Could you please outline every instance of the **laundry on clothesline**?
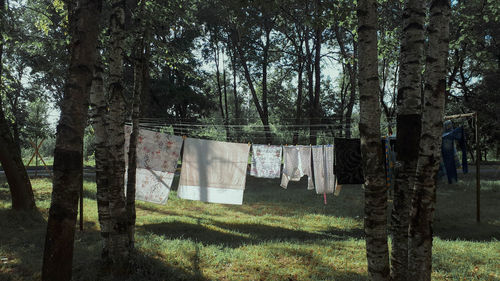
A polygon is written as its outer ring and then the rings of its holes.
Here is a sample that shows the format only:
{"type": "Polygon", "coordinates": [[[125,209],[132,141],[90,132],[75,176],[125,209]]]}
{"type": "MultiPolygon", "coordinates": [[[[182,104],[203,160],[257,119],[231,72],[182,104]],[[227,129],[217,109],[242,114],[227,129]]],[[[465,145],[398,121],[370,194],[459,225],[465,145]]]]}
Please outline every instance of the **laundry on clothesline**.
{"type": "Polygon", "coordinates": [[[311,159],[311,146],[284,146],[283,149],[283,160],[284,164],[281,182],[280,186],[286,189],[289,181],[299,181],[304,176],[308,176],[308,185],[307,189],[310,190],[314,189],[314,186],[312,178],[311,159]]]}
{"type": "Polygon", "coordinates": [[[251,166],[250,175],[261,178],[279,178],[281,173],[282,147],[273,145],[265,145],[254,144],[252,147],[252,159],[251,166]]]}
{"type": "MultiPolygon", "coordinates": [[[[136,150],[137,154],[136,183],[136,193],[135,198],[138,200],[160,204],[166,204],[172,184],[183,141],[182,137],[167,135],[162,133],[141,129],[140,128],[138,137],[136,150]]],[[[125,155],[126,165],[128,165],[128,155],[132,126],[125,126],[125,155]]],[[[125,176],[125,190],[127,185],[127,176],[125,176]]]]}
{"type": "Polygon", "coordinates": [[[184,148],[182,166],[179,187],[177,193],[180,198],[191,200],[197,200],[205,202],[241,205],[243,201],[249,152],[250,148],[248,144],[233,143],[187,138],[184,142],[184,148]]]}
{"type": "Polygon", "coordinates": [[[334,138],[335,154],[335,174],[338,180],[338,184],[363,184],[364,180],[361,157],[361,150],[360,139],[356,139],[334,138]]]}
{"type": "Polygon", "coordinates": [[[334,173],[334,147],[331,145],[320,145],[316,146],[312,146],[312,153],[314,176],[314,183],[317,194],[331,194],[335,192],[336,179],[334,173]]]}
{"type": "MultiPolygon", "coordinates": [[[[214,203],[231,204],[242,204],[246,180],[250,144],[232,143],[190,138],[184,139],[179,136],[172,136],[150,130],[140,129],[137,146],[136,191],[136,200],[162,204],[167,202],[183,144],[184,148],[181,173],[177,194],[180,198],[214,203]]],[[[252,158],[250,174],[255,177],[266,178],[278,178],[282,175],[280,186],[286,189],[289,181],[298,181],[304,176],[308,177],[307,190],[315,189],[318,194],[333,194],[338,195],[341,189],[340,178],[336,174],[345,174],[343,183],[359,183],[362,174],[359,151],[359,140],[342,140],[335,139],[340,149],[335,150],[333,145],[317,146],[291,146],[263,145],[256,144],[252,146],[252,158]],[[338,164],[334,170],[334,160],[338,164]],[[282,159],[284,164],[281,170],[282,159]]],[[[125,156],[127,165],[132,126],[125,126],[125,156]]]]}

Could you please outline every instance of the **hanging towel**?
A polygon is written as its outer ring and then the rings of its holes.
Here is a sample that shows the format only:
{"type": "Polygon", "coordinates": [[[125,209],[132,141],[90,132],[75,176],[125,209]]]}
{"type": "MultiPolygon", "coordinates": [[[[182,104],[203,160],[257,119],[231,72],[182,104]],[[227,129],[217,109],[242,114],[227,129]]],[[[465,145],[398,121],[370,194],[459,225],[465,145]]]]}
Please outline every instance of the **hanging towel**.
{"type": "Polygon", "coordinates": [[[245,185],[249,151],[250,148],[248,144],[231,143],[198,139],[187,138],[184,143],[184,149],[181,174],[178,192],[178,196],[183,199],[204,201],[204,202],[241,205],[243,201],[243,196],[245,185]]]}
{"type": "MultiPolygon", "coordinates": [[[[166,204],[173,180],[183,141],[182,137],[172,136],[157,132],[141,129],[140,129],[137,143],[136,194],[135,199],[138,200],[160,204],[166,204]]],[[[130,135],[132,130],[131,126],[125,126],[125,133],[126,138],[125,145],[125,155],[126,165],[128,165],[128,153],[130,141],[130,135]]],[[[127,176],[125,176],[125,188],[126,184],[127,176]]]]}
{"type": "Polygon", "coordinates": [[[281,160],[282,150],[281,146],[261,145],[252,145],[252,159],[250,175],[261,178],[279,178],[281,171],[281,160]]]}
{"type": "Polygon", "coordinates": [[[333,168],[334,149],[332,145],[324,146],[321,145],[317,146],[313,146],[312,149],[313,160],[314,180],[315,187],[317,194],[329,194],[334,193],[335,189],[335,177],[334,173],[333,168]]]}
{"type": "Polygon", "coordinates": [[[447,132],[443,134],[442,139],[442,151],[443,165],[448,179],[448,183],[453,183],[458,181],[457,170],[457,166],[455,160],[456,149],[455,148],[455,141],[457,141],[462,152],[462,168],[464,173],[468,173],[466,142],[463,127],[461,127],[447,132]]]}
{"type": "Polygon", "coordinates": [[[364,179],[361,158],[360,139],[354,139],[334,138],[335,152],[335,174],[338,179],[338,184],[364,184],[364,179]]]}
{"type": "Polygon", "coordinates": [[[283,156],[284,164],[282,178],[280,186],[287,189],[288,181],[299,181],[304,175],[308,176],[308,185],[307,189],[310,190],[314,189],[314,186],[312,178],[311,159],[311,146],[285,146],[283,149],[283,156]]]}

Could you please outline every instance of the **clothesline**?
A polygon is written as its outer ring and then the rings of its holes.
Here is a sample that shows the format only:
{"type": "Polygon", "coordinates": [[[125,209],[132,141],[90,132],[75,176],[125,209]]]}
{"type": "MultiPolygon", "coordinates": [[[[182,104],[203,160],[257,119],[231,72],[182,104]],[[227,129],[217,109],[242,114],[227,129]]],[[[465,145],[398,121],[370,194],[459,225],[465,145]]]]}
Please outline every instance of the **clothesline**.
{"type": "Polygon", "coordinates": [[[178,127],[199,127],[197,128],[215,126],[221,127],[238,128],[274,128],[272,127],[281,128],[298,128],[305,127],[303,128],[315,127],[313,128],[320,127],[342,127],[338,124],[333,123],[331,124],[326,123],[322,124],[308,124],[298,125],[294,124],[260,125],[255,125],[251,124],[247,125],[226,124],[199,124],[177,123],[155,123],[145,122],[140,125],[148,124],[155,125],[160,125],[178,127]]]}
{"type": "MultiPolygon", "coordinates": [[[[139,133],[141,138],[137,145],[136,199],[159,204],[166,204],[169,195],[181,150],[183,145],[181,174],[177,191],[178,197],[190,200],[198,200],[206,202],[242,205],[248,166],[248,159],[252,148],[250,175],[263,178],[278,178],[282,175],[281,187],[286,188],[288,180],[299,181],[302,176],[308,175],[308,189],[316,189],[317,194],[323,194],[326,203],[326,194],[341,191],[336,189],[337,183],[337,178],[334,174],[334,145],[302,145],[298,146],[265,145],[206,140],[198,138],[187,138],[141,129],[139,133]],[[313,180],[313,165],[314,167],[314,183],[313,180]],[[281,168],[283,162],[283,172],[281,168]]],[[[339,157],[344,157],[337,166],[339,176],[343,175],[342,171],[350,173],[354,169],[346,166],[353,163],[352,154],[359,155],[359,139],[357,146],[352,147],[349,143],[353,140],[340,140],[336,145],[348,144],[343,148],[339,149],[339,157]]],[[[132,130],[131,126],[125,126],[126,141],[124,150],[128,152],[129,138],[132,130]]],[[[349,181],[356,180],[347,174],[344,179],[349,181]]],[[[359,159],[353,164],[359,168],[359,159]]],[[[343,180],[339,177],[339,183],[343,180]]]]}

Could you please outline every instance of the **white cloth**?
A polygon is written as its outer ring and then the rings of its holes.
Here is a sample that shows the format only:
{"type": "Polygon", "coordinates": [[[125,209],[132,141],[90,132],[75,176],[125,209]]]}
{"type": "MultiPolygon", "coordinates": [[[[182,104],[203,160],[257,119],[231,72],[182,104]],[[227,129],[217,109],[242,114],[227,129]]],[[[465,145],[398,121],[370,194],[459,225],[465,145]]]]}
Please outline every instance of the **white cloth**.
{"type": "Polygon", "coordinates": [[[252,161],[251,166],[250,175],[261,178],[279,178],[281,171],[281,160],[282,150],[281,146],[261,145],[252,145],[252,161]]]}
{"type": "Polygon", "coordinates": [[[184,143],[184,149],[179,187],[177,193],[180,198],[191,200],[197,200],[205,202],[242,205],[243,199],[243,194],[245,186],[249,152],[250,148],[248,144],[242,144],[187,138],[184,143]]]}
{"type": "Polygon", "coordinates": [[[322,194],[324,193],[329,194],[334,193],[335,189],[335,183],[336,181],[334,173],[334,165],[333,161],[334,157],[334,150],[333,146],[329,145],[325,146],[319,145],[321,146],[313,146],[312,149],[313,160],[314,178],[315,187],[317,194],[322,194]]]}
{"type": "MultiPolygon", "coordinates": [[[[174,177],[183,141],[182,137],[176,136],[172,136],[157,132],[140,129],[137,144],[136,192],[135,199],[160,204],[166,204],[174,177]]],[[[126,165],[128,165],[128,153],[130,141],[130,136],[132,128],[129,126],[125,126],[125,145],[126,165]]],[[[127,175],[125,176],[125,190],[126,186],[127,175]]]]}
{"type": "Polygon", "coordinates": [[[284,164],[282,178],[280,186],[287,189],[288,181],[299,181],[303,176],[308,175],[308,185],[307,189],[311,190],[314,189],[314,186],[312,178],[311,159],[311,146],[285,146],[283,149],[283,156],[284,164]]]}

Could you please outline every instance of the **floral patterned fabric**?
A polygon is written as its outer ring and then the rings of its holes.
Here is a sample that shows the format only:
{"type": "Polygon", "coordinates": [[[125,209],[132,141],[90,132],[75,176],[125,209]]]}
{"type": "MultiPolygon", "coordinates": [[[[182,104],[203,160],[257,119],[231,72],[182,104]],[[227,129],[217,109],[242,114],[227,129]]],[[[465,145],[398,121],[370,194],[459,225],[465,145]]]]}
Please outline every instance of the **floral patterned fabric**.
{"type": "MultiPolygon", "coordinates": [[[[182,137],[176,136],[172,136],[157,132],[141,129],[140,128],[137,146],[136,194],[136,200],[145,201],[160,204],[166,204],[178,162],[183,141],[182,137]]],[[[127,156],[129,148],[131,130],[133,129],[129,126],[125,126],[125,146],[126,164],[128,164],[127,156]]]]}
{"type": "Polygon", "coordinates": [[[250,175],[261,178],[279,178],[281,171],[281,162],[282,150],[281,146],[261,145],[252,145],[252,159],[250,175]]]}

